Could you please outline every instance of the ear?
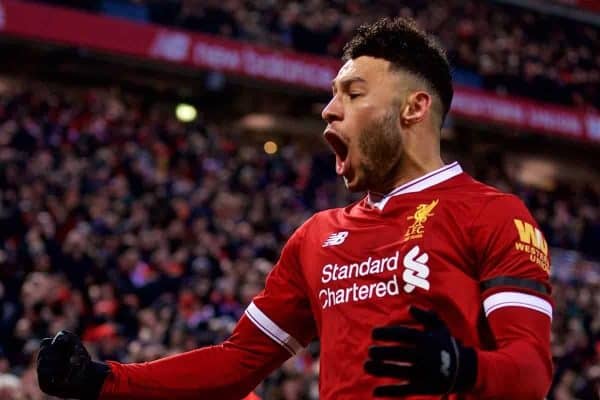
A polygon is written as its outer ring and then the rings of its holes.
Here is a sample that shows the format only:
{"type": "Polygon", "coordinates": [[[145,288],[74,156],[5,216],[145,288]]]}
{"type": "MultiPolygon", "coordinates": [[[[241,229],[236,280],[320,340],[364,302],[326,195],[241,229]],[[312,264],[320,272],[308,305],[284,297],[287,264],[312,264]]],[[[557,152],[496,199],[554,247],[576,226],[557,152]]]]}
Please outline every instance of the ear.
{"type": "Polygon", "coordinates": [[[400,116],[402,124],[406,126],[411,126],[424,120],[428,114],[432,104],[432,98],[430,94],[424,91],[417,91],[410,94],[403,105],[400,116]]]}

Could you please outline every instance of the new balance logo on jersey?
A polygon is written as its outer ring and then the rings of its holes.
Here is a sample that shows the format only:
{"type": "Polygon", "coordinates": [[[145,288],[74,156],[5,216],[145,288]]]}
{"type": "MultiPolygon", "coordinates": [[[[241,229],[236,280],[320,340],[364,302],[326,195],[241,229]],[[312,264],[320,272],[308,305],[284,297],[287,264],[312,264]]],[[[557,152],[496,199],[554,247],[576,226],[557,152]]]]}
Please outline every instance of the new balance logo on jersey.
{"type": "Polygon", "coordinates": [[[428,257],[427,253],[423,253],[419,256],[420,250],[419,246],[414,246],[406,255],[403,260],[403,264],[405,268],[402,276],[405,283],[404,288],[405,292],[410,293],[417,287],[425,290],[429,290],[430,285],[427,279],[430,271],[428,266],[426,265],[428,261],[428,257]]]}
{"type": "Polygon", "coordinates": [[[342,231],[335,233],[331,234],[323,244],[322,247],[336,246],[342,244],[348,236],[348,232],[346,231],[342,231]]]}

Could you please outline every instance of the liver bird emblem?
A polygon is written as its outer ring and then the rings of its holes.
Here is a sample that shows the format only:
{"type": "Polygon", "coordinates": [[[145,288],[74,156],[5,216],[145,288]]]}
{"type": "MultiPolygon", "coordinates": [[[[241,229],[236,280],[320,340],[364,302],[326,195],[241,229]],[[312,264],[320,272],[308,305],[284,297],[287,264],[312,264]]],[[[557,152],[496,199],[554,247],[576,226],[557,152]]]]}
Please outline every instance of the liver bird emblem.
{"type": "Polygon", "coordinates": [[[416,224],[424,224],[430,216],[434,215],[432,212],[439,202],[439,199],[437,199],[428,204],[422,204],[418,205],[416,210],[413,216],[407,218],[411,220],[414,219],[416,224]]]}

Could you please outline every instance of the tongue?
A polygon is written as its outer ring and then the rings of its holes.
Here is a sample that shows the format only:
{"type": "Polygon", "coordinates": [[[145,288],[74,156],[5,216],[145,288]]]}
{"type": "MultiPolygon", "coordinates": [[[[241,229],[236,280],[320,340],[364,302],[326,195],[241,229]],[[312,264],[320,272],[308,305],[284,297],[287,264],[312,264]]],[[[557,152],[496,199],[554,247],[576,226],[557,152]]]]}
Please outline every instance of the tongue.
{"type": "Polygon", "coordinates": [[[341,158],[340,157],[336,155],[336,173],[341,176],[344,173],[345,161],[341,160],[341,158]]]}

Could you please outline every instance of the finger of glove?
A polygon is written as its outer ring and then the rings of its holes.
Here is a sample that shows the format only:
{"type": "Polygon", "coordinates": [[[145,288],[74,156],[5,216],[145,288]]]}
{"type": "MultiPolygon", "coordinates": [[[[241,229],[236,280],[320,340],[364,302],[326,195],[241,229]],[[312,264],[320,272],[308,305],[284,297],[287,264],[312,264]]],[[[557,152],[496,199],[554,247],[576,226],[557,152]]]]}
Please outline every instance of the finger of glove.
{"type": "Polygon", "coordinates": [[[52,346],[61,356],[65,358],[67,362],[70,362],[71,357],[74,355],[78,347],[82,345],[78,337],[74,334],[68,331],[63,330],[57,333],[52,342],[52,346]]]}
{"type": "Polygon", "coordinates": [[[45,393],[52,394],[52,393],[54,386],[54,377],[46,371],[42,371],[38,368],[37,374],[38,378],[38,383],[41,390],[45,393]]]}
{"type": "Polygon", "coordinates": [[[394,327],[384,327],[374,328],[372,332],[372,339],[380,341],[385,341],[402,342],[410,344],[416,344],[421,340],[423,336],[423,332],[415,329],[398,326],[394,327]]]}
{"type": "Polygon", "coordinates": [[[399,397],[417,393],[414,387],[410,383],[403,385],[393,385],[379,386],[374,389],[373,394],[374,397],[399,397]]]}
{"type": "Polygon", "coordinates": [[[64,383],[56,381],[53,377],[49,376],[44,377],[38,375],[38,382],[40,389],[45,393],[54,396],[64,398],[71,398],[69,391],[65,389],[64,383]]]}
{"type": "Polygon", "coordinates": [[[367,373],[371,375],[381,377],[390,377],[394,378],[407,379],[412,369],[412,366],[406,366],[400,365],[369,360],[364,364],[364,368],[367,373]]]}
{"type": "Polygon", "coordinates": [[[37,371],[38,382],[41,389],[46,393],[51,394],[56,396],[60,394],[61,389],[65,384],[65,370],[64,366],[60,366],[48,364],[38,364],[37,371]]]}
{"type": "Polygon", "coordinates": [[[38,364],[46,364],[50,363],[55,364],[61,362],[66,362],[68,359],[68,355],[64,354],[62,350],[50,345],[46,346],[39,351],[37,357],[38,364]]]}
{"type": "Polygon", "coordinates": [[[54,362],[58,362],[62,359],[65,363],[68,360],[74,349],[73,338],[69,335],[76,336],[72,334],[65,334],[66,331],[59,331],[52,339],[46,338],[42,340],[39,353],[38,354],[38,361],[41,362],[47,361],[54,362]]]}
{"type": "Polygon", "coordinates": [[[52,341],[52,338],[45,338],[41,340],[40,344],[40,348],[38,352],[37,357],[38,363],[40,359],[40,358],[44,356],[47,352],[50,345],[52,341]]]}
{"type": "Polygon", "coordinates": [[[43,338],[40,343],[40,349],[42,349],[48,346],[52,343],[53,338],[47,337],[45,338],[43,338]]]}
{"type": "Polygon", "coordinates": [[[437,329],[445,326],[444,322],[439,318],[435,312],[426,310],[415,306],[411,306],[409,311],[415,319],[424,325],[427,330],[433,329],[437,329]]]}
{"type": "Polygon", "coordinates": [[[69,361],[64,356],[60,355],[47,355],[49,356],[40,357],[38,361],[37,368],[38,375],[43,376],[52,376],[56,380],[64,378],[68,372],[69,368],[69,361]]]}
{"type": "Polygon", "coordinates": [[[60,331],[51,339],[50,343],[44,339],[44,345],[38,355],[38,365],[37,370],[40,377],[44,379],[49,379],[54,384],[65,380],[71,372],[70,363],[70,359],[73,352],[74,343],[78,342],[77,336],[67,331],[60,331]]]}
{"type": "Polygon", "coordinates": [[[74,348],[70,358],[72,364],[76,366],[82,366],[92,360],[87,350],[81,343],[77,343],[74,348]]]}
{"type": "Polygon", "coordinates": [[[85,348],[81,343],[78,343],[69,359],[69,368],[68,373],[66,378],[69,380],[80,380],[85,375],[87,367],[91,361],[89,354],[85,348]]]}
{"type": "Polygon", "coordinates": [[[390,346],[373,346],[369,348],[369,357],[376,361],[393,361],[408,362],[413,363],[417,358],[417,350],[412,347],[390,346]]]}
{"type": "Polygon", "coordinates": [[[80,342],[78,337],[74,334],[66,330],[62,330],[57,333],[53,339],[51,344],[59,348],[66,349],[73,349],[76,344],[80,342]]]}

